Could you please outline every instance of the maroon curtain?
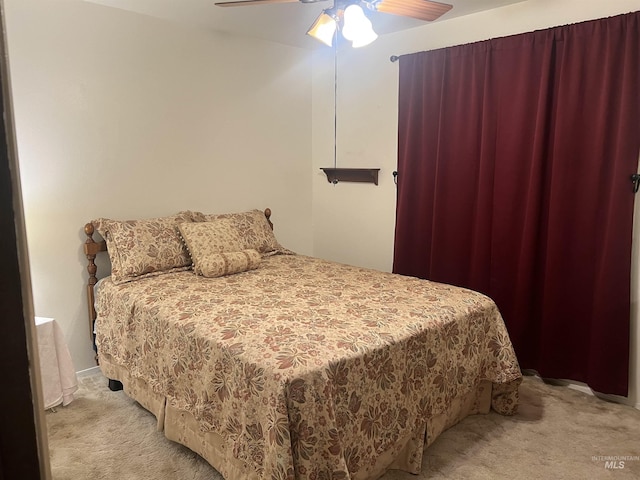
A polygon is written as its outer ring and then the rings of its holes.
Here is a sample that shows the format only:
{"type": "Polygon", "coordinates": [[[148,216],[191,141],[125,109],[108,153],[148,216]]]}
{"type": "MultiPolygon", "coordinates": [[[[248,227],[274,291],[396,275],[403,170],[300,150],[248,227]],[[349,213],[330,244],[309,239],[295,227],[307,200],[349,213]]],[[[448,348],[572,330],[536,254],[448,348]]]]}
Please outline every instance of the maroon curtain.
{"type": "Polygon", "coordinates": [[[536,369],[542,376],[583,381],[599,392],[627,395],[628,385],[632,216],[634,198],[630,176],[637,171],[640,143],[640,11],[632,14],[400,57],[398,192],[394,261],[394,272],[467,287],[492,296],[503,314],[522,368],[536,369]]]}

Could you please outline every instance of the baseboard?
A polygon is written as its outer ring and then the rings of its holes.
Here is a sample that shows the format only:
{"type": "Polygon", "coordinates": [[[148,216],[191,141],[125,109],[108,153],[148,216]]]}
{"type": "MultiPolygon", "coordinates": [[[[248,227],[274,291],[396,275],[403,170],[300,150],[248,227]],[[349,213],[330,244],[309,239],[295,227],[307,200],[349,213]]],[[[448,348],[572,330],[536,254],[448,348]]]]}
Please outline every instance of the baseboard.
{"type": "Polygon", "coordinates": [[[100,367],[98,366],[97,366],[87,369],[76,372],[77,377],[84,377],[93,375],[100,372],[100,367]]]}
{"type": "Polygon", "coordinates": [[[595,391],[594,395],[607,401],[623,404],[640,410],[640,403],[634,403],[632,399],[625,397],[615,395],[607,394],[602,394],[595,391]]]}
{"type": "MultiPolygon", "coordinates": [[[[599,393],[600,392],[594,392],[587,384],[570,380],[562,379],[550,379],[544,378],[543,381],[553,385],[562,386],[588,394],[604,400],[629,406],[640,410],[640,404],[629,398],[616,395],[599,393]]],[[[522,370],[525,375],[532,375],[541,378],[536,371],[532,370],[524,369],[522,370]]]]}

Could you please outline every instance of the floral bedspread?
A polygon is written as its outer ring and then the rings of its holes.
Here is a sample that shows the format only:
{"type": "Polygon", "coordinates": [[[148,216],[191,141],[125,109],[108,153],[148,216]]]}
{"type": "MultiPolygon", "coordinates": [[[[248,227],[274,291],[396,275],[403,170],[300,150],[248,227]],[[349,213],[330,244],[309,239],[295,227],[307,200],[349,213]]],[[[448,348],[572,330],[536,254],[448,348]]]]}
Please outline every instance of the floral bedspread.
{"type": "MultiPolygon", "coordinates": [[[[494,383],[493,408],[506,415],[516,412],[520,369],[502,319],[493,301],[481,294],[453,286],[333,263],[298,255],[279,255],[263,259],[259,269],[218,278],[199,277],[189,271],[165,274],[115,286],[109,279],[100,284],[97,297],[97,341],[99,353],[127,368],[133,377],[144,378],[156,393],[164,394],[169,405],[188,411],[200,421],[202,431],[214,431],[223,436],[237,458],[251,465],[257,479],[333,479],[368,478],[368,470],[378,457],[400,451],[416,427],[444,410],[452,399],[473,390],[481,379],[494,383]]],[[[415,469],[419,471],[422,454],[415,451],[415,469]]]]}

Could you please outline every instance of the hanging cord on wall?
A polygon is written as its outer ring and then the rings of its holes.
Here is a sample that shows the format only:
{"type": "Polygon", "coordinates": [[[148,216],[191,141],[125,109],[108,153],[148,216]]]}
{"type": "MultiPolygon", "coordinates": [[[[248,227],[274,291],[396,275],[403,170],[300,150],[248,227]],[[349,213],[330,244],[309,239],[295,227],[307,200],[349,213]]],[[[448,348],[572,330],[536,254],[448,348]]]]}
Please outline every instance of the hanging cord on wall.
{"type": "MultiPolygon", "coordinates": [[[[334,49],[334,168],[337,168],[337,70],[338,66],[337,61],[337,45],[338,41],[337,28],[335,33],[334,31],[334,43],[333,41],[334,49]]],[[[334,180],[334,186],[337,182],[337,180],[334,180]]]]}

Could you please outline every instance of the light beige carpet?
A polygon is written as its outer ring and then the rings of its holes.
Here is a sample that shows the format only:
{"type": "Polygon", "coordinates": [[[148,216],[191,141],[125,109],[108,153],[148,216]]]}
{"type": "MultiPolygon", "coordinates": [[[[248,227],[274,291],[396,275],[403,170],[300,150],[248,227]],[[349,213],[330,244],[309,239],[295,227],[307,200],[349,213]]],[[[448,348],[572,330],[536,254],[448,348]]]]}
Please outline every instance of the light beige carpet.
{"type": "MultiPolygon", "coordinates": [[[[546,384],[536,377],[525,377],[521,390],[521,407],[515,417],[504,417],[494,413],[472,416],[442,434],[426,452],[421,475],[417,476],[395,471],[386,474],[382,480],[463,479],[527,479],[640,479],[640,411],[630,407],[606,402],[576,390],[546,384]]],[[[190,450],[166,439],[161,432],[157,432],[155,418],[123,393],[109,391],[104,377],[98,374],[81,379],[75,402],[46,414],[49,431],[49,446],[54,480],[108,479],[155,480],[163,479],[222,480],[221,475],[190,450]]]]}

